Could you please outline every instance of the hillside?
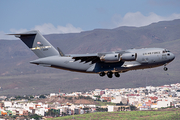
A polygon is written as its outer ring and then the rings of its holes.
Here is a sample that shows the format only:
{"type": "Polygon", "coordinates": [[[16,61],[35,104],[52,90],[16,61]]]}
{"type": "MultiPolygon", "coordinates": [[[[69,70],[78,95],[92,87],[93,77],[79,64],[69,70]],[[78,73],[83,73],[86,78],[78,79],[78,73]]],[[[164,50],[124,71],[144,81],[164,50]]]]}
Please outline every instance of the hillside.
{"type": "Polygon", "coordinates": [[[178,120],[180,118],[179,109],[175,109],[175,108],[173,109],[168,109],[160,111],[128,111],[112,112],[98,112],[86,114],[70,116],[59,117],[55,118],[50,118],[47,120],[69,120],[80,119],[87,120],[91,119],[96,120],[178,120]]]}
{"type": "Polygon", "coordinates": [[[113,29],[97,29],[90,31],[86,31],[81,33],[61,34],[44,35],[55,47],[60,47],[62,51],[66,54],[79,53],[89,53],[111,51],[127,49],[131,48],[154,47],[159,47],[166,48],[176,55],[175,60],[167,66],[169,70],[165,72],[162,67],[144,70],[132,71],[125,73],[121,74],[121,78],[115,78],[110,79],[106,77],[99,77],[99,75],[93,74],[88,74],[72,72],[50,68],[43,67],[30,64],[29,61],[33,60],[38,58],[19,40],[0,40],[0,87],[1,87],[0,91],[1,95],[12,95],[35,94],[41,94],[45,93],[58,92],[60,88],[64,92],[81,91],[85,91],[92,90],[98,88],[102,89],[109,88],[136,87],[144,86],[149,85],[157,86],[179,82],[180,75],[179,73],[180,51],[179,47],[180,43],[180,20],[176,20],[172,21],[164,21],[152,24],[147,26],[141,27],[121,27],[113,29]]]}

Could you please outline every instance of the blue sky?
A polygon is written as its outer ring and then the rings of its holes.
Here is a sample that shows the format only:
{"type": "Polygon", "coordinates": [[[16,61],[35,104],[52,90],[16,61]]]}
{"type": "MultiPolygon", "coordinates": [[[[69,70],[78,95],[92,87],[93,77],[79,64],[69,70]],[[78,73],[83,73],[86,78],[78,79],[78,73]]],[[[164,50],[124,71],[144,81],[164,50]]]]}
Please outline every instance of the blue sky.
{"type": "Polygon", "coordinates": [[[44,34],[59,33],[77,33],[82,31],[86,31],[101,28],[110,29],[122,26],[134,26],[138,27],[148,25],[154,22],[169,20],[180,19],[180,0],[0,0],[0,39],[12,39],[12,37],[3,34],[9,33],[13,33],[24,32],[30,30],[40,30],[40,32],[44,34]]]}

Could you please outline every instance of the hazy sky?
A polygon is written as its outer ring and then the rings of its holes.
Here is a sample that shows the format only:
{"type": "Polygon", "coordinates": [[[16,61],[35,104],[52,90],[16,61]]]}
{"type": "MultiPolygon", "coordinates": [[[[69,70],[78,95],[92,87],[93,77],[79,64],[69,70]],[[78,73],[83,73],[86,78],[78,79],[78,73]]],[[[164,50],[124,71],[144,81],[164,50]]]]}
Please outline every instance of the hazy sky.
{"type": "Polygon", "coordinates": [[[3,34],[9,33],[13,33],[24,32],[30,30],[40,30],[40,32],[44,34],[59,33],[73,33],[90,30],[101,28],[112,29],[121,26],[137,26],[135,27],[144,26],[150,24],[153,22],[168,20],[180,19],[180,0],[0,0],[0,39],[9,39],[13,38],[3,34]]]}

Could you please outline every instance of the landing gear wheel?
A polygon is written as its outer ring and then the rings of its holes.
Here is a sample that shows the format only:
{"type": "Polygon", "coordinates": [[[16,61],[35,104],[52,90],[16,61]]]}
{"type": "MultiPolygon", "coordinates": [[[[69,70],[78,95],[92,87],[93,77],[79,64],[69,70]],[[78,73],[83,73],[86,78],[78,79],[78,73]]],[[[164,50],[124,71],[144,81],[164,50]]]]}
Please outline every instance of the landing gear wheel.
{"type": "Polygon", "coordinates": [[[164,71],[167,71],[169,69],[166,67],[164,67],[164,71]]]}
{"type": "Polygon", "coordinates": [[[117,77],[120,77],[120,74],[117,72],[116,72],[113,74],[117,77]]]}
{"type": "Polygon", "coordinates": [[[102,77],[106,75],[104,74],[106,73],[102,72],[98,74],[102,77]]]}
{"type": "Polygon", "coordinates": [[[107,76],[110,78],[112,78],[112,74],[114,74],[110,71],[111,72],[107,72],[107,76]]]}

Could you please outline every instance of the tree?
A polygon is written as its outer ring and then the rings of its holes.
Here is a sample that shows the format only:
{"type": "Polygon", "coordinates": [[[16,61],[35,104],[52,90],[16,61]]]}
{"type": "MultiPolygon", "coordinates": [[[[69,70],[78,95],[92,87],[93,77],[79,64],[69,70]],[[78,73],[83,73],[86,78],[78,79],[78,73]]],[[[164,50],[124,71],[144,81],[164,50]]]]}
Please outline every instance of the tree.
{"type": "Polygon", "coordinates": [[[53,109],[52,109],[48,110],[48,112],[46,114],[47,117],[48,115],[51,116],[55,117],[60,115],[60,110],[58,109],[59,110],[53,109]]]}
{"type": "Polygon", "coordinates": [[[103,100],[103,102],[107,102],[107,100],[103,100]]]}
{"type": "Polygon", "coordinates": [[[137,93],[137,90],[134,90],[135,93],[137,93]]]}
{"type": "Polygon", "coordinates": [[[44,95],[40,95],[39,98],[46,98],[46,96],[44,95]]]}
{"type": "Polygon", "coordinates": [[[33,117],[35,120],[39,120],[42,119],[42,116],[40,116],[36,114],[32,115],[30,115],[31,120],[33,117]]]}
{"type": "Polygon", "coordinates": [[[82,109],[84,110],[88,110],[90,109],[86,107],[84,108],[82,109]]]}
{"type": "Polygon", "coordinates": [[[15,96],[16,100],[19,100],[23,98],[22,96],[15,96]]]}
{"type": "Polygon", "coordinates": [[[119,103],[115,105],[124,105],[122,102],[122,101],[119,103]]]}
{"type": "Polygon", "coordinates": [[[86,97],[84,98],[86,99],[93,99],[89,96],[88,96],[86,97]]]}
{"type": "Polygon", "coordinates": [[[102,108],[96,107],[96,111],[99,112],[107,112],[108,110],[108,108],[102,108]]]}
{"type": "Polygon", "coordinates": [[[124,105],[121,100],[120,105],[124,105]]]}
{"type": "Polygon", "coordinates": [[[29,98],[32,99],[35,97],[31,95],[30,94],[29,98]]]}
{"type": "Polygon", "coordinates": [[[130,109],[131,111],[136,110],[136,106],[132,105],[130,105],[130,109]]]}
{"type": "Polygon", "coordinates": [[[68,97],[68,100],[72,100],[72,97],[68,97]]]}
{"type": "Polygon", "coordinates": [[[93,96],[99,98],[102,96],[93,96]]]}

